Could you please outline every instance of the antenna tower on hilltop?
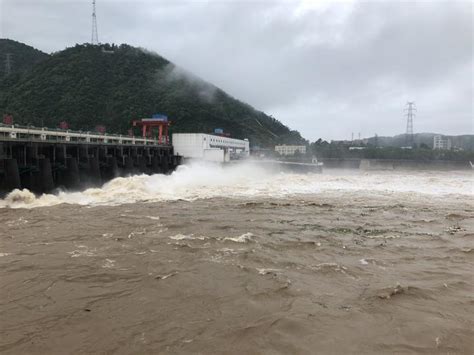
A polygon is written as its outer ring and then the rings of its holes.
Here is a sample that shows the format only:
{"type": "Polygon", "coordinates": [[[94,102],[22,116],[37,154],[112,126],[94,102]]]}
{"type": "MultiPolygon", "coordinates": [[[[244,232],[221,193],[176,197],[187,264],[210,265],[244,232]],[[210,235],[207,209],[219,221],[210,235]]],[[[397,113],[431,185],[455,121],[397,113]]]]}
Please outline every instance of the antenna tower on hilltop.
{"type": "Polygon", "coordinates": [[[94,45],[99,44],[98,35],[97,25],[96,10],[96,0],[92,0],[92,25],[91,44],[92,44],[94,45]]]}
{"type": "Polygon", "coordinates": [[[416,110],[417,110],[415,106],[415,102],[407,102],[405,110],[406,112],[407,121],[406,132],[406,141],[407,145],[411,146],[413,143],[413,119],[415,115],[416,110]]]}

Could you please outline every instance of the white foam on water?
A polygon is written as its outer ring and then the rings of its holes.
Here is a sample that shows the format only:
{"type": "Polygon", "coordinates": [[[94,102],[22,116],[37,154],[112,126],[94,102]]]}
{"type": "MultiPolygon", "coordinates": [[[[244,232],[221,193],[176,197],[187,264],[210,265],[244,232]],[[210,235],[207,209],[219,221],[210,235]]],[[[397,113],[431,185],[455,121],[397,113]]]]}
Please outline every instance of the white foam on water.
{"type": "Polygon", "coordinates": [[[87,250],[75,250],[67,253],[70,254],[72,258],[86,256],[95,256],[95,253],[87,250]]]}
{"type": "Polygon", "coordinates": [[[278,273],[282,271],[281,269],[267,268],[256,268],[256,269],[260,275],[274,274],[278,273]]]}
{"type": "Polygon", "coordinates": [[[67,252],[67,254],[71,255],[71,258],[82,257],[84,256],[89,257],[95,256],[96,249],[89,249],[87,246],[83,245],[76,245],[77,249],[70,252],[67,252]]]}
{"type": "Polygon", "coordinates": [[[104,268],[114,268],[115,266],[115,260],[111,259],[105,259],[105,261],[103,265],[101,266],[104,268]]]}
{"type": "Polygon", "coordinates": [[[154,278],[156,279],[164,280],[168,278],[169,278],[178,274],[178,272],[172,272],[172,273],[164,275],[159,275],[154,278]]]}
{"type": "MultiPolygon", "coordinates": [[[[19,208],[30,208],[51,206],[63,203],[91,206],[104,205],[118,205],[129,203],[152,201],[192,200],[218,197],[241,198],[253,198],[266,197],[275,198],[301,194],[340,194],[363,193],[367,195],[390,195],[404,193],[416,200],[421,194],[428,197],[454,195],[470,200],[474,195],[474,176],[471,171],[461,172],[380,171],[366,172],[355,170],[327,170],[322,174],[279,173],[266,170],[256,164],[237,164],[230,166],[224,166],[202,163],[179,166],[171,175],[142,175],[116,178],[105,184],[100,188],[90,188],[81,192],[71,192],[63,191],[56,194],[44,194],[38,197],[26,189],[13,191],[0,201],[0,207],[19,208]]],[[[155,219],[154,215],[147,218],[155,219]]]]}
{"type": "Polygon", "coordinates": [[[180,234],[175,234],[177,235],[169,236],[170,239],[177,240],[204,240],[208,238],[204,236],[196,236],[196,237],[192,234],[188,235],[180,234]]]}
{"type": "Polygon", "coordinates": [[[253,234],[251,233],[246,233],[236,237],[226,237],[222,240],[226,241],[230,241],[240,243],[244,243],[248,242],[252,240],[253,234]]]}
{"type": "Polygon", "coordinates": [[[23,217],[18,218],[18,219],[5,222],[5,225],[9,227],[17,227],[22,225],[28,223],[28,220],[27,220],[23,217]]]}
{"type": "MultiPolygon", "coordinates": [[[[217,249],[217,251],[230,254],[236,254],[240,251],[230,248],[219,248],[221,249],[217,249]]],[[[240,248],[239,250],[241,250],[240,248]]]]}

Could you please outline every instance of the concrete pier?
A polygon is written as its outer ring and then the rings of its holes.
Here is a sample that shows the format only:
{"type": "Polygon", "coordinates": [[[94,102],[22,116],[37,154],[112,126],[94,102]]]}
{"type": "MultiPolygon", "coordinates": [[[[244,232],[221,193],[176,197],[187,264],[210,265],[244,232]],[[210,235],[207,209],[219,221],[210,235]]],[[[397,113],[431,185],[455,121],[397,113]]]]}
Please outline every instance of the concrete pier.
{"type": "MultiPolygon", "coordinates": [[[[13,126],[8,126],[9,131],[5,132],[5,126],[0,126],[0,195],[2,196],[16,188],[27,188],[36,193],[50,192],[57,188],[63,188],[75,190],[86,188],[92,186],[98,186],[116,177],[137,174],[167,173],[175,169],[181,162],[181,157],[173,155],[173,147],[168,144],[157,144],[154,140],[117,136],[95,135],[83,135],[82,139],[66,139],[53,139],[49,136],[37,130],[30,134],[12,134],[13,126]]],[[[59,132],[64,135],[64,130],[59,132]]]]}
{"type": "Polygon", "coordinates": [[[5,190],[12,190],[16,188],[21,188],[21,183],[19,170],[17,160],[15,159],[3,159],[3,168],[4,172],[3,177],[3,185],[5,190]]]}
{"type": "Polygon", "coordinates": [[[62,184],[67,188],[71,189],[75,189],[79,187],[80,186],[79,171],[78,163],[76,159],[72,157],[65,157],[66,165],[65,169],[62,173],[61,175],[62,179],[62,184]]]}

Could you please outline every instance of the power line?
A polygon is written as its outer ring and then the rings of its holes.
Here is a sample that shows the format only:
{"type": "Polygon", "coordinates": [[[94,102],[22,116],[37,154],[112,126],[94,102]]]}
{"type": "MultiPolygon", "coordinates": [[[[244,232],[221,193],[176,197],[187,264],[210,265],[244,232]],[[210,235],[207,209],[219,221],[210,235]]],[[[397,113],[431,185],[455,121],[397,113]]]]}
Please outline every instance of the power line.
{"type": "Polygon", "coordinates": [[[12,68],[12,62],[13,64],[12,58],[13,54],[11,53],[6,53],[5,58],[5,76],[9,76],[11,74],[12,68]]]}
{"type": "Polygon", "coordinates": [[[92,3],[92,27],[91,40],[91,44],[99,44],[98,35],[97,23],[96,10],[96,0],[93,0],[92,3]]]}

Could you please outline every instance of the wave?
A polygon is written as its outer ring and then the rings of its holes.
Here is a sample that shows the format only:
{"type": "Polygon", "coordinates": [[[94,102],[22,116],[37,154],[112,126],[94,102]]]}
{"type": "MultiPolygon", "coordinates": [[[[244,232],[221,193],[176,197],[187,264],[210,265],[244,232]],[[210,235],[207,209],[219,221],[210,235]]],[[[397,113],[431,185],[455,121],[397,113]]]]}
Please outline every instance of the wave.
{"type": "Polygon", "coordinates": [[[224,241],[230,241],[238,243],[246,243],[253,240],[253,236],[255,236],[251,233],[246,233],[236,237],[226,237],[225,236],[224,241]]]}
{"type": "Polygon", "coordinates": [[[55,194],[46,194],[36,196],[26,189],[13,191],[0,201],[0,207],[21,208],[31,208],[57,205],[62,203],[84,205],[114,205],[150,201],[192,200],[219,197],[282,197],[300,194],[322,194],[329,193],[344,194],[361,192],[368,195],[387,195],[405,193],[413,195],[413,199],[421,195],[437,196],[462,195],[472,199],[473,191],[473,181],[472,174],[464,172],[449,173],[443,172],[369,172],[334,170],[326,171],[322,174],[309,174],[281,173],[267,170],[254,164],[238,164],[227,166],[201,163],[180,166],[171,175],[142,175],[116,178],[98,188],[90,188],[81,192],[61,191],[55,194]]]}

